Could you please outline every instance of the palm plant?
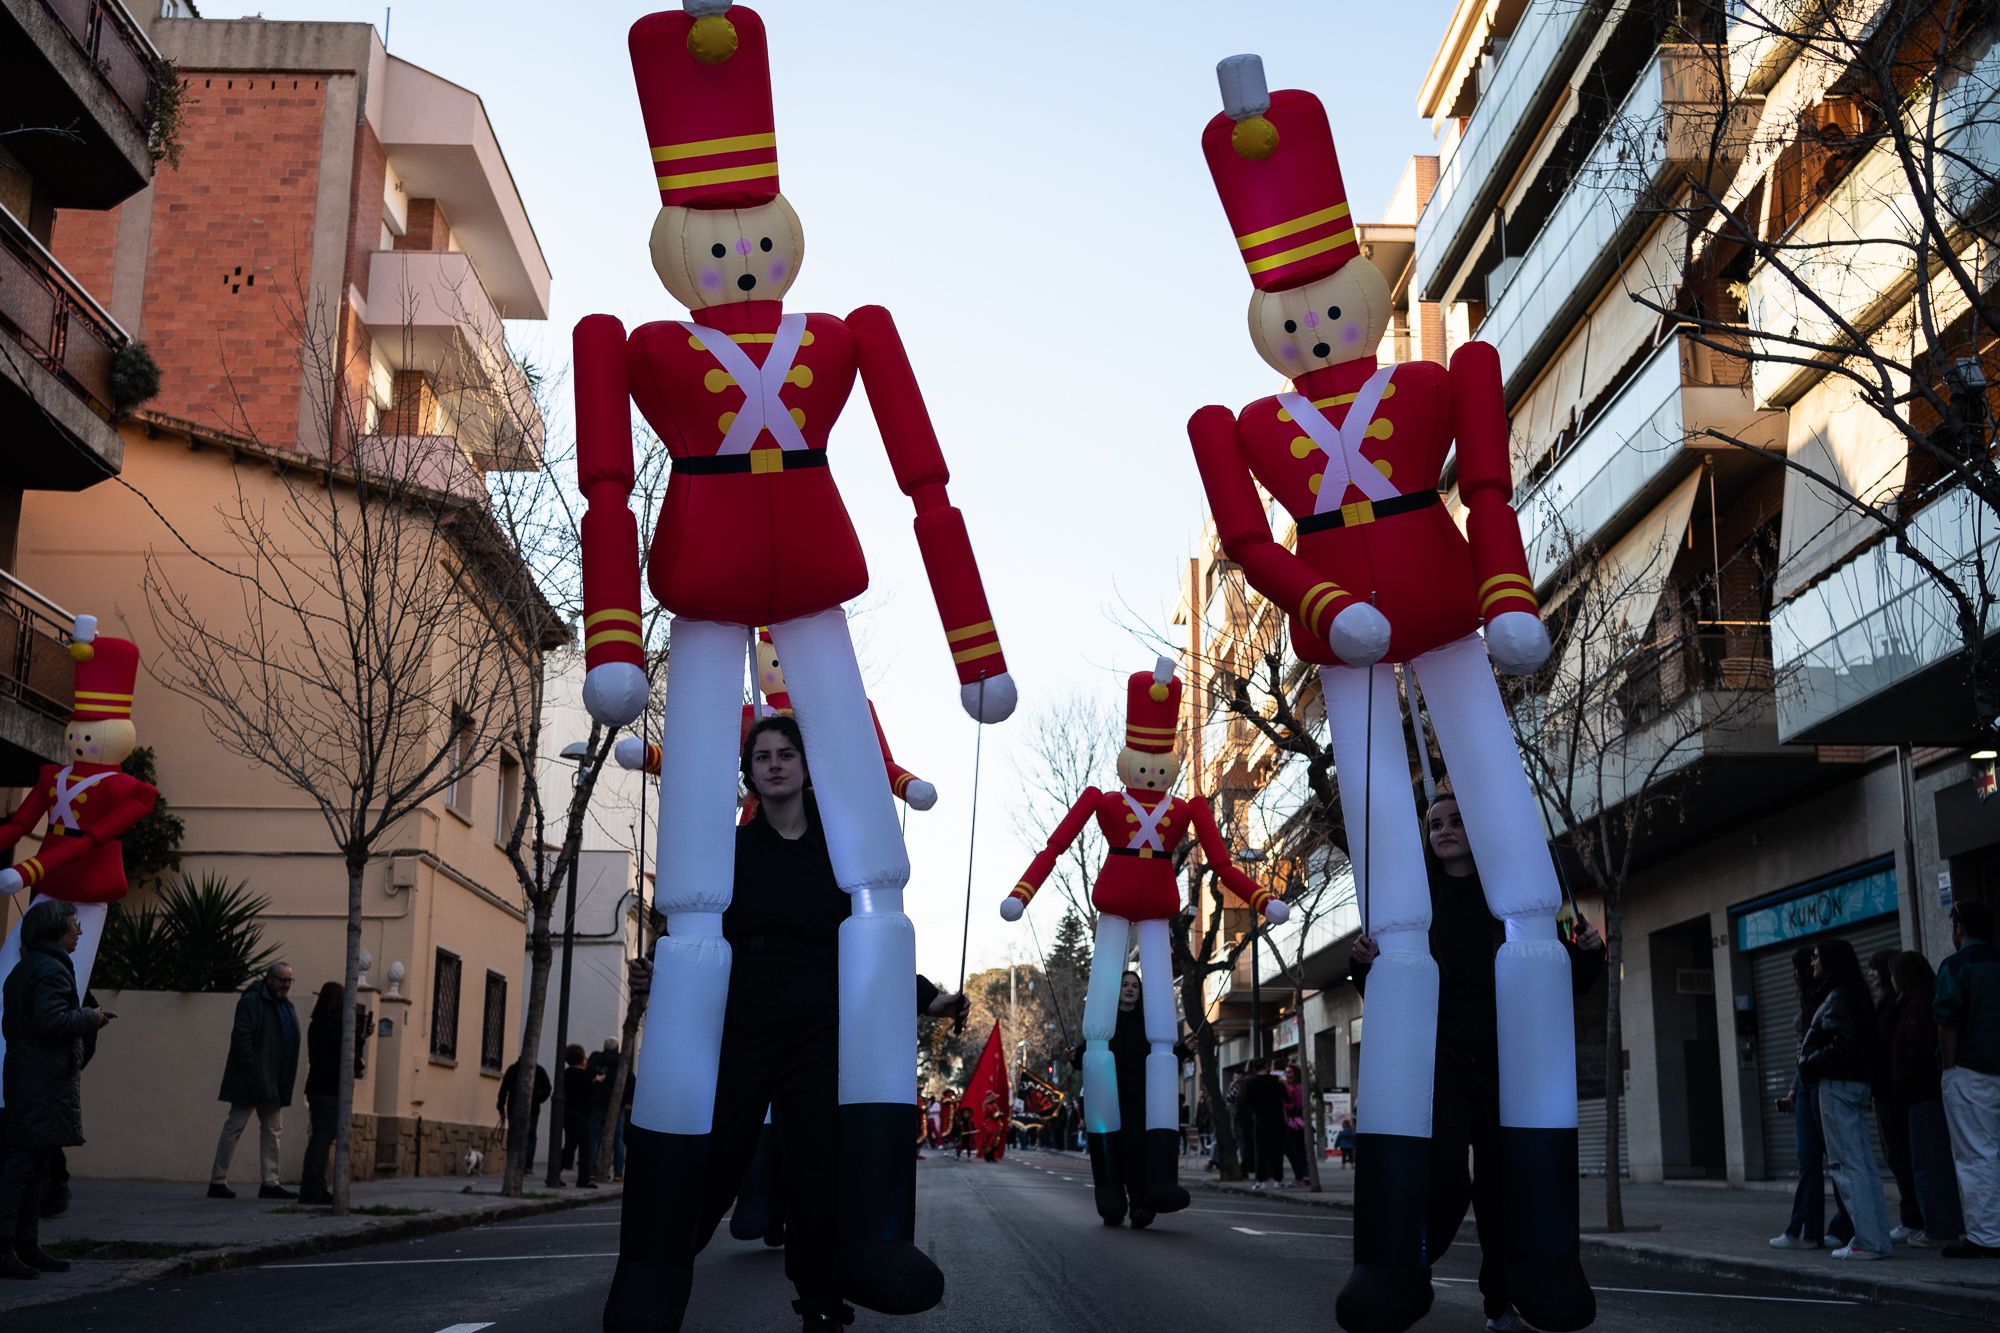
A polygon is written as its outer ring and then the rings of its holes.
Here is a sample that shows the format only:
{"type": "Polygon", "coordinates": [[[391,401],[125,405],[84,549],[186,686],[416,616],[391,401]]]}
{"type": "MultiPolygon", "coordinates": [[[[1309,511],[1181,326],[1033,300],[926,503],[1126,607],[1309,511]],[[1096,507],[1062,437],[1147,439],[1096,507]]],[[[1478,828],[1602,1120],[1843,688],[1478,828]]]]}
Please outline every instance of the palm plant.
{"type": "Polygon", "coordinates": [[[185,872],[162,886],[158,902],[131,909],[124,901],[112,906],[95,970],[95,983],[107,989],[134,989],[191,992],[225,992],[237,990],[268,968],[278,955],[277,947],[265,947],[259,918],[269,907],[269,898],[251,893],[246,882],[231,883],[219,875],[205,873],[198,879],[185,872]]]}

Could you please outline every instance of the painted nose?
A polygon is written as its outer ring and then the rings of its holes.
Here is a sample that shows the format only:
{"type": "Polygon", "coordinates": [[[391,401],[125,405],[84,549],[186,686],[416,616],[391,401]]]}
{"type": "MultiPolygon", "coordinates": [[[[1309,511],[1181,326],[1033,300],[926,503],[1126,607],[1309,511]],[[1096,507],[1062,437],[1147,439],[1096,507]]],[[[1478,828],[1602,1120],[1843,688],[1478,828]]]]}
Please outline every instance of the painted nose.
{"type": "Polygon", "coordinates": [[[1330,347],[1328,343],[1321,341],[1315,343],[1312,350],[1315,357],[1324,358],[1330,354],[1330,347]]]}
{"type": "Polygon", "coordinates": [[[747,274],[738,276],[737,285],[740,290],[747,292],[755,288],[757,280],[754,276],[747,274]]]}

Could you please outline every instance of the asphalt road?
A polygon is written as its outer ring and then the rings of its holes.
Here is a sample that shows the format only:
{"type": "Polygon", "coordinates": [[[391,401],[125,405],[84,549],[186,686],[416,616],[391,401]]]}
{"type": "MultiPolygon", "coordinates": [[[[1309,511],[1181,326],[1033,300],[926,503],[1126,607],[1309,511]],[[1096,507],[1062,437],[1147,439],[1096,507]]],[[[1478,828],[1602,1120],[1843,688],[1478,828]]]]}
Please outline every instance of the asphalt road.
{"type": "MultiPolygon", "coordinates": [[[[1197,1192],[1193,1207],[1141,1233],[1104,1227],[1095,1215],[1078,1158],[1027,1153],[998,1166],[934,1157],[919,1166],[919,1239],[948,1275],[945,1302],[924,1316],[897,1321],[862,1311],[854,1327],[915,1333],[1058,1333],[1065,1330],[1255,1330],[1259,1333],[1334,1333],[1332,1301],[1347,1271],[1353,1222],[1345,1213],[1197,1192]]],[[[616,1245],[616,1207],[597,1207],[415,1240],[91,1296],[21,1312],[23,1333],[204,1333],[223,1328],[427,1333],[585,1333],[596,1328],[616,1245]]],[[[1970,1329],[1971,1323],[1905,1308],[1807,1296],[1738,1280],[1689,1277],[1598,1259],[1589,1266],[1600,1296],[1597,1329],[1706,1333],[1731,1325],[1768,1333],[1827,1333],[1970,1329]]],[[[686,1328],[693,1333],[744,1333],[796,1328],[780,1253],[728,1239],[725,1227],[701,1259],[686,1328]]],[[[1456,1244],[1437,1268],[1438,1301],[1422,1329],[1479,1330],[1484,1321],[1475,1284],[1476,1248],[1456,1244]]]]}

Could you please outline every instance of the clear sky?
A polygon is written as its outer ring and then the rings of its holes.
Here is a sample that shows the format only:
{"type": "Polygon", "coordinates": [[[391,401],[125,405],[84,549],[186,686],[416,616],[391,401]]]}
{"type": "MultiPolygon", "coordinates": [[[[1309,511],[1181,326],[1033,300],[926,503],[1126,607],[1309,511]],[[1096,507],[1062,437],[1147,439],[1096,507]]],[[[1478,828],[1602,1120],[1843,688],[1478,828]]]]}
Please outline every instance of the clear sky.
{"type": "MultiPolygon", "coordinates": [[[[1409,156],[1432,148],[1414,98],[1452,10],[1451,0],[1102,3],[1089,6],[829,3],[825,0],[762,0],[770,38],[782,187],[803,220],[808,246],[788,308],[837,313],[880,302],[896,315],[948,458],[1023,706],[985,739],[972,904],[971,968],[1035,957],[1026,926],[1002,923],[996,906],[1041,842],[1020,831],[1016,790],[1035,713],[1067,695],[1094,693],[1122,712],[1122,677],[1153,660],[1134,623],[1167,635],[1180,581],[1206,515],[1184,423],[1204,403],[1238,406],[1275,388],[1244,334],[1249,287],[1199,150],[1200,129],[1220,107],[1213,65],[1239,51],[1263,54],[1272,87],[1307,87],[1327,102],[1356,218],[1379,217],[1409,156]]],[[[625,46],[629,23],[656,5],[401,2],[388,21],[389,50],[481,94],[555,277],[551,320],[509,330],[538,365],[566,369],[569,328],[584,314],[609,311],[630,326],[685,314],[659,286],[646,251],[659,200],[625,46]]],[[[869,558],[874,583],[858,628],[873,696],[899,761],[940,788],[938,807],[908,821],[920,969],[947,987],[958,979],[975,746],[900,496],[858,387],[833,438],[835,472],[869,558]]],[[[204,16],[385,22],[383,6],[337,0],[265,0],[253,7],[202,1],[204,16]]],[[[1030,909],[1043,945],[1052,941],[1059,904],[1047,897],[1030,909]]]]}

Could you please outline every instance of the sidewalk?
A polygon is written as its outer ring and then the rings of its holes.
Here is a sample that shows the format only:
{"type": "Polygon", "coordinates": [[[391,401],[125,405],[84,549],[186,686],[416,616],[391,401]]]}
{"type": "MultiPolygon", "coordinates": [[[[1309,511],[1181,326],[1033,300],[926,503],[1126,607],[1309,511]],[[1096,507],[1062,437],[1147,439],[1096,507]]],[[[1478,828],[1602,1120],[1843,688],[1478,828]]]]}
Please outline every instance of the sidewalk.
{"type": "MultiPolygon", "coordinates": [[[[1623,1184],[1624,1233],[1605,1233],[1604,1181],[1595,1177],[1579,1182],[1585,1265],[1593,1252],[1615,1252],[1627,1259],[1685,1273],[1759,1278],[1805,1292],[1838,1294],[1914,1306],[2000,1325],[2000,1260],[1945,1260],[1937,1250],[1898,1245],[1892,1259],[1875,1262],[1834,1261],[1825,1251],[1772,1250],[1766,1242],[1783,1228],[1790,1211],[1790,1189],[1733,1189],[1710,1183],[1623,1184]]],[[[1253,1193],[1259,1199],[1311,1207],[1351,1209],[1354,1175],[1334,1161],[1322,1164],[1322,1194],[1292,1187],[1253,1193]]],[[[1247,1182],[1220,1182],[1202,1158],[1184,1157],[1181,1182],[1190,1189],[1253,1194],[1247,1182]]],[[[1474,1244],[1469,1216],[1460,1242],[1474,1244]]],[[[1086,1169],[1081,1154],[1070,1154],[1086,1169]]]]}
{"type": "Polygon", "coordinates": [[[496,1174],[473,1178],[451,1176],[355,1183],[352,1189],[352,1208],[376,1210],[335,1219],[330,1210],[257,1199],[255,1186],[237,1183],[237,1200],[208,1200],[203,1183],[75,1178],[70,1211],[41,1225],[42,1247],[74,1263],[69,1274],[45,1274],[39,1281],[0,1282],[0,1314],[124,1284],[183,1277],[256,1263],[407,1238],[619,1200],[623,1186],[609,1183],[597,1190],[546,1189],[538,1175],[527,1182],[527,1197],[515,1201],[499,1197],[500,1177],[496,1174]]]}

